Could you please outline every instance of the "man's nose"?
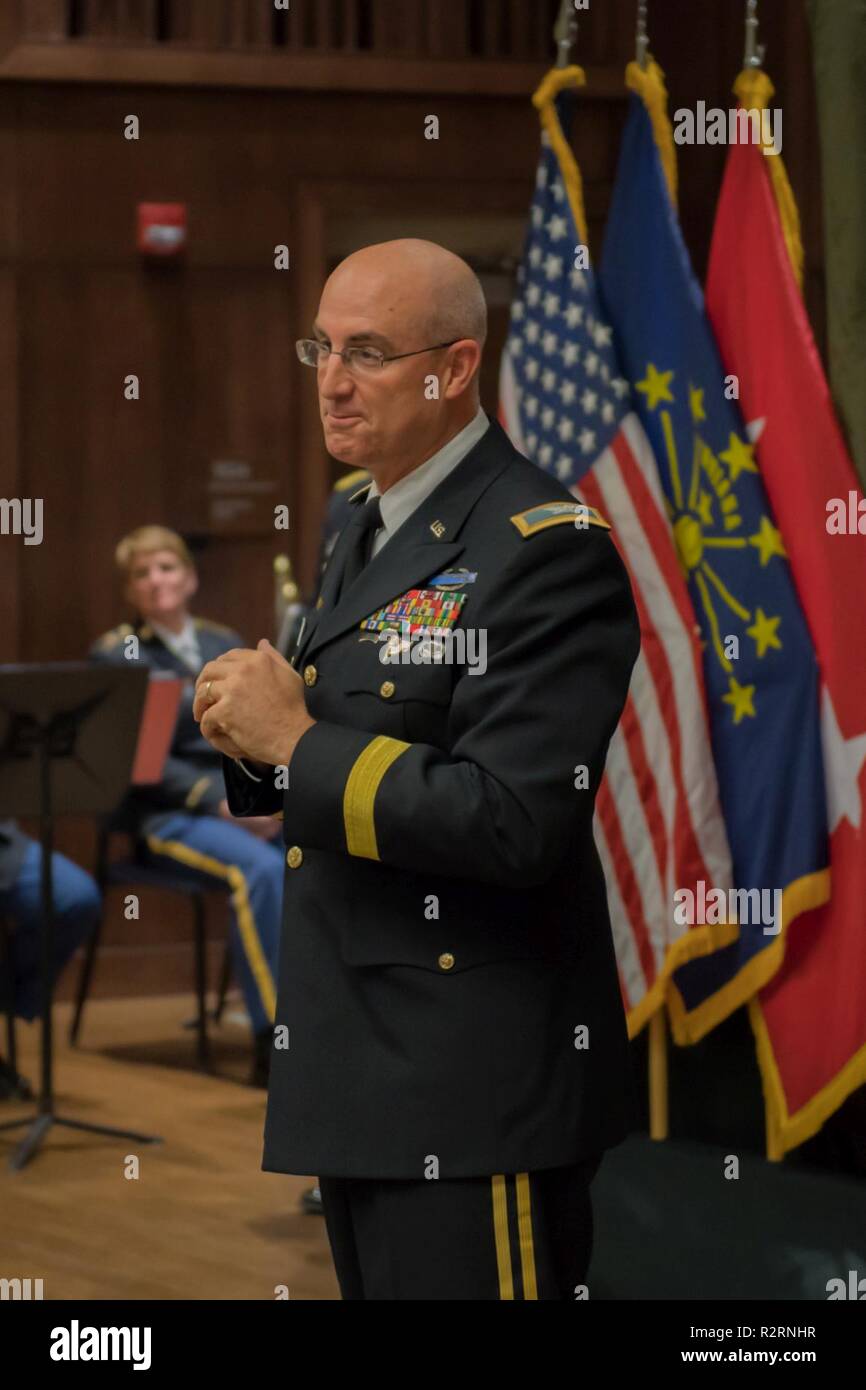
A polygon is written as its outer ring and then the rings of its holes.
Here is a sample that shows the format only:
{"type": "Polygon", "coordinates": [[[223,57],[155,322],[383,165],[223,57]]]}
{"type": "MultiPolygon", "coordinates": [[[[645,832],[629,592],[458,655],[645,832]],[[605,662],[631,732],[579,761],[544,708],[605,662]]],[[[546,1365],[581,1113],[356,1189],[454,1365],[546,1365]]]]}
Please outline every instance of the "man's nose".
{"type": "Polygon", "coordinates": [[[332,351],[326,361],[324,366],[319,369],[319,391],[322,396],[332,397],[337,395],[344,396],[354,388],[354,381],[339,353],[332,351]]]}

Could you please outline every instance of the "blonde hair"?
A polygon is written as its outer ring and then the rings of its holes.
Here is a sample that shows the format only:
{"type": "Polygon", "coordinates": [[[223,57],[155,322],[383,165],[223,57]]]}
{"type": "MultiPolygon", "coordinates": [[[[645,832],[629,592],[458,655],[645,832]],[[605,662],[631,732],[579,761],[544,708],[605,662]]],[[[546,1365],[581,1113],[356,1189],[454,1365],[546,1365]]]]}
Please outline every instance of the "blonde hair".
{"type": "Polygon", "coordinates": [[[183,539],[177,532],[159,525],[144,525],[127,534],[118,544],[115,551],[115,561],[117,568],[125,574],[130,572],[136,555],[140,553],[150,553],[160,550],[169,550],[178,558],[185,567],[191,570],[195,568],[191,553],[183,539]]]}

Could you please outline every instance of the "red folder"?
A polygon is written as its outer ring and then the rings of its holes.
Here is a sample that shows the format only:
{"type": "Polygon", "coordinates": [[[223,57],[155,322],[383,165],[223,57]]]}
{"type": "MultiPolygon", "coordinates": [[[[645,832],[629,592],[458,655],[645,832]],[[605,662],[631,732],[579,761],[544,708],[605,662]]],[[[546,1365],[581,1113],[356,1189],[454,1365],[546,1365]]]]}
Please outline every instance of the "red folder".
{"type": "Polygon", "coordinates": [[[133,785],[158,783],[161,779],[175,729],[184,681],[176,677],[152,674],[149,680],[131,778],[133,785]]]}

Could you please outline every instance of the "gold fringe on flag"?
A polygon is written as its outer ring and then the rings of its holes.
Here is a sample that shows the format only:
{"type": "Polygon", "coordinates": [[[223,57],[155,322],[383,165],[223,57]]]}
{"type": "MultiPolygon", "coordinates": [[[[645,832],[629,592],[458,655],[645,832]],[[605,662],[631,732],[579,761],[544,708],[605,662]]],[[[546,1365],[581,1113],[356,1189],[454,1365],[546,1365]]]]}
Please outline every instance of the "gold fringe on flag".
{"type": "Polygon", "coordinates": [[[575,65],[560,69],[552,69],[541,82],[532,99],[559,163],[566,191],[581,243],[588,246],[588,235],[584,204],[582,178],[572,150],[562,129],[555,106],[555,99],[561,91],[571,88],[578,89],[586,85],[585,71],[579,66],[575,65]]]}
{"type": "MultiPolygon", "coordinates": [[[[761,136],[761,141],[768,163],[768,167],[786,244],[798,286],[802,291],[804,258],[799,213],[782,159],[761,136]]],[[[761,112],[767,108],[775,90],[769,76],[759,68],[742,70],[732,89],[745,110],[761,112]]],[[[760,115],[757,122],[760,129],[760,115]]]]}
{"type": "Polygon", "coordinates": [[[648,58],[646,70],[636,62],[629,63],[626,69],[626,85],[642,99],[650,117],[656,144],[660,157],[672,205],[677,208],[678,179],[676,155],[672,127],[667,111],[668,95],[662,70],[653,58],[648,58]]]}

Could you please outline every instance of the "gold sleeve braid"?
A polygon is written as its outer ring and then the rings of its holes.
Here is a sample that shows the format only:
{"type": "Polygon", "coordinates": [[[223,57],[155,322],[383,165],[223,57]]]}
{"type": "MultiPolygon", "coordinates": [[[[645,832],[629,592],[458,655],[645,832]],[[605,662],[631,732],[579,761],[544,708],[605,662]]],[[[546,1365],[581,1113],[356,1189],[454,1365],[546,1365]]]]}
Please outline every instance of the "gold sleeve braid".
{"type": "Polygon", "coordinates": [[[355,762],[347,779],[344,791],[343,808],[347,850],[352,856],[379,860],[374,817],[374,805],[379,786],[387,770],[411,745],[400,740],[379,736],[370,742],[355,762]]]}

